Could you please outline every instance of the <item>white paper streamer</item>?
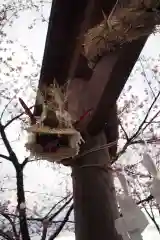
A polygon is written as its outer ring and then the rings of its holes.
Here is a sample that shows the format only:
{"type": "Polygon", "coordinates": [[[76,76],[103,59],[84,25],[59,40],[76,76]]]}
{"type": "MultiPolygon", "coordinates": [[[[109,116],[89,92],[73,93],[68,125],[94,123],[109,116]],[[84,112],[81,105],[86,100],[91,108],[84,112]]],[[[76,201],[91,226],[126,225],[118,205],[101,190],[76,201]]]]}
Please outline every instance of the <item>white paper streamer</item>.
{"type": "Polygon", "coordinates": [[[149,154],[144,153],[142,162],[141,162],[143,166],[147,169],[149,173],[151,173],[152,176],[156,177],[157,175],[157,170],[155,165],[152,159],[149,154]]]}
{"type": "Polygon", "coordinates": [[[119,177],[119,180],[124,191],[125,196],[126,195],[129,195],[129,193],[127,181],[123,173],[117,171],[117,174],[116,172],[118,179],[119,177]]]}
{"type": "Polygon", "coordinates": [[[134,240],[141,240],[142,238],[141,234],[147,226],[148,225],[148,221],[145,215],[141,210],[136,204],[132,198],[133,197],[129,196],[129,191],[127,182],[125,177],[123,173],[117,173],[117,177],[118,177],[124,191],[124,194],[118,195],[117,194],[117,199],[119,203],[123,215],[124,216],[115,220],[115,226],[117,230],[118,233],[122,235],[123,239],[124,240],[129,240],[127,239],[134,240]]]}
{"type": "Polygon", "coordinates": [[[132,198],[130,197],[132,196],[126,196],[120,195],[118,196],[117,196],[119,204],[121,208],[123,216],[125,222],[127,227],[127,231],[129,232],[131,231],[135,231],[135,229],[140,229],[138,230],[142,233],[147,226],[148,225],[148,221],[145,215],[141,210],[136,204],[132,198]]]}
{"type": "Polygon", "coordinates": [[[128,232],[126,230],[126,225],[124,220],[123,217],[121,217],[115,220],[115,227],[117,231],[118,234],[122,235],[123,240],[130,240],[130,238],[128,232]]]}
{"type": "Polygon", "coordinates": [[[160,204],[160,180],[158,179],[153,179],[152,186],[151,184],[150,190],[151,194],[155,197],[157,204],[160,204]]]}
{"type": "Polygon", "coordinates": [[[130,238],[133,240],[143,240],[141,233],[140,231],[139,233],[139,229],[134,230],[136,231],[130,232],[129,231],[130,238]]]}
{"type": "Polygon", "coordinates": [[[145,168],[146,168],[148,172],[150,172],[153,177],[153,180],[151,184],[150,190],[151,194],[155,197],[157,203],[160,204],[160,176],[159,172],[156,167],[156,166],[153,161],[149,154],[144,153],[146,154],[143,155],[143,159],[141,163],[142,163],[145,168]]]}

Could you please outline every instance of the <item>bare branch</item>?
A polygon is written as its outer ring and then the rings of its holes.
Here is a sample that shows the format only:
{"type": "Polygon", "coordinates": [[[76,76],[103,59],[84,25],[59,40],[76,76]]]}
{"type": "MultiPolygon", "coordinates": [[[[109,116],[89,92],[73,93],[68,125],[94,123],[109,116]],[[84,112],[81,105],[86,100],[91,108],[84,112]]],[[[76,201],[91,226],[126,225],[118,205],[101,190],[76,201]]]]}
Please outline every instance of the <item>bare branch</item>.
{"type": "Polygon", "coordinates": [[[21,205],[22,203],[25,204],[25,197],[23,179],[23,169],[21,165],[18,161],[18,159],[16,155],[12,149],[10,144],[7,138],[5,132],[4,127],[0,122],[0,132],[5,146],[9,154],[10,160],[13,164],[16,170],[17,188],[17,193],[18,207],[20,219],[20,228],[22,236],[23,239],[30,240],[28,228],[26,214],[26,209],[24,208],[21,209],[21,205]]]}
{"type": "Polygon", "coordinates": [[[143,140],[139,139],[131,142],[130,145],[139,144],[143,144],[144,145],[146,143],[150,144],[154,144],[159,142],[160,144],[160,138],[150,138],[152,139],[147,139],[143,140]]]}
{"type": "Polygon", "coordinates": [[[129,141],[129,138],[126,131],[125,130],[122,124],[120,119],[118,119],[118,121],[122,130],[124,133],[126,140],[129,141]]]}
{"type": "Polygon", "coordinates": [[[0,158],[3,158],[9,161],[11,161],[10,157],[6,156],[2,154],[0,154],[0,158]]]}
{"type": "Polygon", "coordinates": [[[4,126],[0,123],[0,131],[2,139],[7,150],[9,154],[10,161],[12,162],[15,167],[19,164],[16,155],[12,149],[9,142],[7,138],[4,130],[4,126]]]}
{"type": "Polygon", "coordinates": [[[49,223],[49,222],[46,218],[43,222],[43,228],[41,240],[45,240],[47,235],[47,231],[49,223]]]}
{"type": "Polygon", "coordinates": [[[21,207],[22,204],[25,205],[25,194],[24,190],[23,175],[23,170],[20,164],[16,167],[16,171],[17,187],[17,194],[18,208],[17,206],[19,213],[20,227],[20,231],[22,235],[22,239],[29,240],[30,240],[30,238],[28,228],[26,213],[26,208],[25,206],[21,207]]]}
{"type": "Polygon", "coordinates": [[[151,119],[142,130],[143,131],[151,124],[156,117],[160,114],[160,109],[151,119]]]}
{"type": "Polygon", "coordinates": [[[17,95],[18,94],[15,94],[6,105],[4,108],[0,117],[0,121],[1,121],[5,111],[9,105],[17,95]]]}
{"type": "Polygon", "coordinates": [[[22,163],[22,165],[21,163],[22,170],[29,161],[29,158],[28,157],[26,158],[25,159],[22,163]]]}
{"type": "Polygon", "coordinates": [[[73,204],[72,204],[67,212],[65,217],[64,218],[64,219],[60,225],[57,229],[55,233],[49,237],[49,240],[52,240],[56,238],[62,230],[68,220],[71,213],[73,209],[73,204]]]}
{"type": "Polygon", "coordinates": [[[154,92],[151,86],[151,84],[150,84],[148,79],[143,65],[142,62],[141,58],[139,58],[139,61],[142,68],[143,73],[143,77],[144,76],[147,83],[151,91],[153,96],[156,97],[154,92]]]}
{"type": "Polygon", "coordinates": [[[57,206],[59,204],[65,200],[67,200],[70,196],[70,194],[66,196],[56,203],[45,216],[44,219],[48,218],[49,215],[57,206]]]}
{"type": "Polygon", "coordinates": [[[52,221],[60,212],[64,210],[67,205],[72,201],[73,197],[73,195],[60,209],[49,218],[49,221],[52,221]]]}
{"type": "Polygon", "coordinates": [[[129,146],[131,145],[133,140],[138,136],[142,129],[143,128],[143,132],[146,128],[151,122],[151,121],[155,119],[160,112],[159,110],[154,116],[147,124],[144,128],[143,127],[143,126],[145,123],[150,113],[150,110],[151,112],[153,106],[159,97],[160,95],[160,91],[159,91],[151,105],[147,112],[145,117],[141,124],[139,125],[138,129],[129,139],[124,145],[122,149],[117,155],[117,157],[112,161],[112,165],[124,152],[125,154],[125,152],[128,147],[129,146]]]}
{"type": "Polygon", "coordinates": [[[160,95],[160,91],[159,91],[155,98],[154,99],[154,100],[151,105],[147,112],[147,113],[144,119],[140,125],[138,129],[135,134],[132,134],[134,135],[130,138],[130,142],[135,138],[137,137],[141,130],[149,115],[151,110],[152,110],[152,108],[155,103],[159,97],[160,95]]]}
{"type": "Polygon", "coordinates": [[[151,195],[146,198],[141,200],[136,203],[138,205],[143,203],[148,202],[154,199],[155,198],[151,195]]]}
{"type": "Polygon", "coordinates": [[[15,240],[13,238],[8,235],[8,234],[4,232],[0,229],[0,237],[1,235],[4,239],[9,240],[15,240]]]}
{"type": "Polygon", "coordinates": [[[1,215],[9,221],[12,227],[13,232],[16,240],[19,240],[19,237],[14,223],[10,217],[7,213],[0,213],[1,215]]]}
{"type": "MultiPolygon", "coordinates": [[[[18,119],[25,114],[27,113],[25,112],[23,112],[21,113],[10,120],[4,125],[4,129],[9,126],[12,122],[18,119]]],[[[32,106],[28,109],[31,109],[35,106],[32,106]]]]}

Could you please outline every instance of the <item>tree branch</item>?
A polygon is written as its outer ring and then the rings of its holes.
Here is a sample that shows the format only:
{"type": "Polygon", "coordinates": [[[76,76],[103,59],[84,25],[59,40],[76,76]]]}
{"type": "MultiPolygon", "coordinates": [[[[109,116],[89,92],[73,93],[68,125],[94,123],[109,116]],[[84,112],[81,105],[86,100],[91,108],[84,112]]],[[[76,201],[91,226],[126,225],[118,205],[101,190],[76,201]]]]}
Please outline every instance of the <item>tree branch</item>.
{"type": "Polygon", "coordinates": [[[15,240],[13,238],[8,235],[8,234],[4,232],[0,229],[0,237],[1,235],[4,239],[9,240],[15,240]]]}
{"type": "Polygon", "coordinates": [[[64,209],[65,209],[66,206],[72,201],[73,197],[73,195],[60,209],[49,218],[49,221],[51,221],[64,209]]]}
{"type": "Polygon", "coordinates": [[[138,129],[135,134],[132,134],[134,135],[130,138],[130,142],[135,138],[136,138],[141,130],[149,115],[151,110],[152,110],[152,108],[155,103],[159,97],[160,95],[160,91],[159,91],[155,98],[154,99],[154,100],[151,105],[147,112],[147,113],[144,119],[140,125],[138,129]]]}
{"type": "MultiPolygon", "coordinates": [[[[13,156],[14,160],[15,161],[16,161],[15,158],[17,159],[14,152],[13,151],[7,138],[4,130],[4,126],[0,123],[0,131],[2,139],[6,148],[8,152],[10,157],[12,158],[13,156]]],[[[13,162],[13,159],[12,160],[13,162]]]]}
{"type": "Polygon", "coordinates": [[[139,61],[142,68],[143,74],[144,77],[151,91],[153,96],[156,97],[155,93],[154,92],[148,79],[146,74],[144,66],[143,66],[141,58],[139,58],[139,61]]]}
{"type": "Polygon", "coordinates": [[[41,240],[45,240],[47,235],[47,231],[49,223],[49,222],[46,218],[43,222],[43,228],[41,240]]]}
{"type": "Polygon", "coordinates": [[[0,154],[0,157],[5,159],[9,161],[11,161],[10,157],[6,156],[2,154],[0,154]]]}
{"type": "MultiPolygon", "coordinates": [[[[151,112],[153,106],[159,97],[160,95],[160,91],[159,91],[147,112],[145,117],[139,126],[137,130],[128,140],[125,144],[122,149],[117,155],[112,162],[112,164],[125,152],[128,147],[129,146],[131,145],[133,140],[137,137],[142,129],[143,125],[144,125],[150,113],[150,110],[151,112]]],[[[145,127],[144,126],[143,131],[145,130],[147,126],[151,123],[151,121],[155,119],[156,117],[160,112],[160,111],[158,111],[145,127]]]]}
{"type": "Polygon", "coordinates": [[[16,93],[9,101],[5,106],[2,112],[0,117],[0,121],[1,121],[5,111],[9,105],[17,95],[16,93]]]}
{"type": "Polygon", "coordinates": [[[21,165],[22,168],[22,170],[29,161],[29,158],[27,158],[29,157],[25,158],[21,165]]]}
{"type": "Polygon", "coordinates": [[[159,114],[160,113],[160,109],[151,119],[142,130],[143,131],[148,127],[159,114]]]}
{"type": "Polygon", "coordinates": [[[64,218],[64,219],[60,225],[57,229],[55,233],[49,237],[49,240],[52,240],[56,238],[62,230],[68,220],[71,213],[73,209],[73,204],[72,204],[67,212],[65,217],[64,218]]]}
{"type": "Polygon", "coordinates": [[[141,204],[145,202],[148,202],[154,199],[155,198],[151,195],[146,198],[141,200],[136,203],[137,205],[141,204]]]}
{"type": "Polygon", "coordinates": [[[124,133],[126,140],[129,141],[129,138],[126,131],[125,130],[119,118],[118,117],[118,121],[122,130],[124,133]]]}
{"type": "Polygon", "coordinates": [[[26,213],[26,209],[24,208],[21,209],[21,204],[25,204],[25,197],[23,179],[23,169],[21,165],[18,161],[18,159],[16,155],[12,149],[10,144],[7,138],[5,132],[4,127],[0,122],[0,132],[5,146],[9,154],[10,160],[13,164],[16,170],[17,188],[17,198],[19,214],[20,224],[20,230],[22,235],[22,239],[25,240],[30,240],[30,239],[27,222],[26,213]]]}
{"type": "Polygon", "coordinates": [[[21,207],[21,204],[25,205],[25,194],[24,190],[23,175],[23,171],[21,166],[19,163],[19,165],[16,169],[17,188],[17,196],[18,208],[19,214],[20,226],[20,230],[22,235],[22,239],[25,240],[30,240],[30,238],[28,228],[26,213],[26,207],[21,207]]]}
{"type": "Polygon", "coordinates": [[[16,240],[19,240],[19,237],[14,223],[10,217],[7,213],[0,213],[1,215],[9,221],[12,227],[13,232],[16,240]]]}
{"type": "Polygon", "coordinates": [[[0,123],[0,131],[2,139],[7,150],[9,154],[10,161],[12,162],[15,167],[19,164],[18,160],[15,153],[14,152],[11,147],[9,142],[7,138],[4,130],[4,126],[0,123]]]}
{"type": "Polygon", "coordinates": [[[160,138],[153,138],[144,140],[139,139],[131,142],[130,145],[139,144],[143,144],[144,145],[146,143],[150,144],[154,144],[158,142],[160,143],[160,138]]]}
{"type": "Polygon", "coordinates": [[[48,218],[49,215],[57,206],[59,204],[65,200],[67,200],[69,198],[70,194],[68,195],[67,196],[63,198],[55,204],[45,216],[44,219],[48,218]]]}
{"type": "MultiPolygon", "coordinates": [[[[10,120],[4,125],[4,129],[9,126],[12,122],[18,119],[25,114],[27,113],[25,111],[23,112],[18,115],[14,117],[10,120]]],[[[36,105],[32,106],[28,109],[31,109],[36,105]]]]}

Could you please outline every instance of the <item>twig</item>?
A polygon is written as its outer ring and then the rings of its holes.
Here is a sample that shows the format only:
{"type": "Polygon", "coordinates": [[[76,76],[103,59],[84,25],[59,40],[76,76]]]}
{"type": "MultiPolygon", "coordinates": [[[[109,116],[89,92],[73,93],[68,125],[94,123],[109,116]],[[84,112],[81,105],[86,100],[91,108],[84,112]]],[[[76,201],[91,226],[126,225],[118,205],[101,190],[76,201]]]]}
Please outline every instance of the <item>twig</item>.
{"type": "Polygon", "coordinates": [[[55,239],[62,230],[68,220],[71,213],[73,209],[73,204],[72,204],[67,212],[65,217],[64,218],[64,219],[60,225],[57,229],[55,233],[49,237],[49,240],[51,240],[55,239]]]}
{"type": "Polygon", "coordinates": [[[15,240],[13,238],[8,235],[8,234],[4,232],[0,229],[0,237],[1,235],[4,239],[9,240],[15,240]]]}
{"type": "Polygon", "coordinates": [[[26,212],[25,208],[23,209],[20,208],[20,204],[23,203],[25,204],[25,197],[23,179],[23,169],[21,165],[18,161],[18,159],[16,155],[12,149],[10,144],[5,133],[4,127],[0,122],[0,131],[2,139],[7,150],[9,154],[10,160],[14,166],[16,171],[17,187],[17,193],[18,207],[20,219],[20,230],[22,235],[22,239],[25,240],[30,240],[28,228],[26,216],[26,212]]]}
{"type": "Polygon", "coordinates": [[[27,156],[22,163],[22,165],[21,163],[22,170],[29,161],[29,158],[27,156]]]}
{"type": "Polygon", "coordinates": [[[21,204],[24,204],[25,206],[25,194],[24,190],[23,175],[23,170],[20,164],[19,163],[17,168],[16,166],[16,171],[17,187],[17,194],[18,208],[17,206],[19,213],[20,229],[20,230],[22,237],[23,240],[30,240],[30,238],[28,228],[26,213],[26,207],[21,207],[21,204]]]}
{"type": "Polygon", "coordinates": [[[126,140],[129,141],[129,138],[126,131],[125,130],[119,118],[118,117],[118,121],[122,130],[124,133],[126,140]]]}
{"type": "Polygon", "coordinates": [[[10,157],[6,156],[2,154],[0,154],[0,157],[5,159],[11,161],[10,157]]]}
{"type": "Polygon", "coordinates": [[[140,125],[138,129],[134,135],[133,133],[133,135],[130,139],[131,142],[136,136],[137,138],[137,136],[141,130],[143,126],[149,115],[150,111],[151,111],[153,106],[159,97],[160,95],[160,91],[159,91],[155,98],[154,99],[154,100],[151,105],[150,108],[149,108],[147,113],[144,119],[140,125]]]}
{"type": "Polygon", "coordinates": [[[19,237],[14,223],[10,217],[7,213],[0,213],[1,215],[9,221],[12,227],[13,232],[16,240],[19,240],[19,237]]]}
{"type": "Polygon", "coordinates": [[[7,138],[4,130],[4,126],[0,123],[0,131],[2,139],[7,150],[9,154],[10,161],[12,162],[15,167],[16,167],[17,164],[18,166],[18,160],[14,152],[11,147],[9,142],[7,138]]]}
{"type": "Polygon", "coordinates": [[[47,231],[49,222],[47,219],[43,221],[43,228],[41,240],[45,240],[47,235],[47,231]]]}
{"type": "MultiPolygon", "coordinates": [[[[25,114],[27,113],[25,112],[23,112],[21,113],[10,120],[4,125],[4,129],[9,126],[12,122],[18,119],[25,114]]],[[[34,105],[29,108],[30,109],[31,109],[35,106],[34,105]]]]}
{"type": "Polygon", "coordinates": [[[154,98],[156,97],[154,92],[148,80],[144,67],[142,63],[141,57],[140,59],[139,57],[139,61],[142,68],[143,73],[143,77],[144,76],[147,83],[151,91],[154,98]]]}
{"type": "Polygon", "coordinates": [[[148,202],[154,199],[155,198],[151,195],[146,198],[141,200],[136,203],[137,205],[141,204],[145,202],[148,202]]]}
{"type": "MultiPolygon", "coordinates": [[[[138,129],[129,139],[125,144],[120,152],[118,153],[116,158],[112,161],[112,165],[119,157],[120,156],[125,152],[128,147],[129,146],[130,146],[133,140],[138,136],[142,129],[142,128],[146,121],[153,106],[157,100],[160,95],[160,91],[159,91],[151,105],[147,112],[147,113],[141,124],[139,125],[138,129]]],[[[150,123],[152,122],[150,120],[148,124],[147,125],[147,126],[144,127],[143,130],[144,131],[149,124],[150,123]]],[[[156,113],[156,114],[151,120],[155,118],[159,113],[160,111],[156,113]]]]}
{"type": "Polygon", "coordinates": [[[9,105],[17,95],[16,93],[5,106],[0,117],[0,121],[1,121],[5,111],[9,105]]]}
{"type": "Polygon", "coordinates": [[[148,127],[159,114],[160,113],[160,109],[151,119],[142,130],[142,132],[148,127]]]}
{"type": "Polygon", "coordinates": [[[44,219],[48,218],[49,215],[57,206],[59,204],[65,200],[67,200],[70,195],[71,194],[68,195],[56,203],[45,216],[44,219]]]}
{"type": "Polygon", "coordinates": [[[63,210],[64,210],[67,205],[72,201],[73,197],[73,195],[60,209],[49,218],[49,221],[51,221],[63,210]]]}
{"type": "MultiPolygon", "coordinates": [[[[27,220],[30,221],[35,221],[40,222],[44,221],[44,218],[32,217],[27,217],[27,220]]],[[[15,214],[7,213],[8,215],[16,218],[19,218],[19,216],[15,214]]],[[[60,223],[63,221],[61,220],[56,220],[49,223],[56,223],[54,224],[60,223]]],[[[74,223],[74,221],[66,221],[69,223],[74,223]]]]}
{"type": "Polygon", "coordinates": [[[139,144],[145,144],[146,143],[150,144],[154,143],[152,144],[159,142],[160,144],[160,138],[152,138],[154,139],[149,139],[143,140],[139,139],[141,140],[136,140],[131,142],[130,145],[139,144]]]}

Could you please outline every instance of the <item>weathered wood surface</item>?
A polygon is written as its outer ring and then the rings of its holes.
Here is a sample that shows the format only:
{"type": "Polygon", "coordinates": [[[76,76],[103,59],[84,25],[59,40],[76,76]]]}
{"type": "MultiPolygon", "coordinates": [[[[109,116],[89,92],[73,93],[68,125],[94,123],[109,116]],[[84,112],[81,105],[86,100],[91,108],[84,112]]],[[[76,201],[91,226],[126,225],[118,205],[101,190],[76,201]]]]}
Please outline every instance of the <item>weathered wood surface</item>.
{"type": "MultiPolygon", "coordinates": [[[[83,87],[87,86],[87,95],[90,96],[90,103],[96,111],[94,112],[92,121],[90,123],[87,129],[90,134],[96,134],[103,128],[112,107],[115,103],[129,75],[144,44],[146,39],[143,38],[132,43],[125,45],[122,49],[117,51],[114,53],[109,53],[102,62],[106,64],[105,71],[101,72],[96,70],[92,73],[92,70],[88,68],[86,59],[81,55],[77,64],[77,68],[74,76],[79,78],[78,80],[74,80],[74,91],[77,92],[76,85],[79,86],[80,79],[90,78],[90,82],[82,83],[83,87]]],[[[48,85],[53,82],[54,77],[59,84],[64,84],[67,79],[72,60],[76,46],[77,37],[80,33],[80,26],[84,19],[84,14],[88,1],[86,0],[79,1],[69,0],[64,1],[62,0],[57,0],[52,6],[48,30],[44,55],[39,83],[39,87],[44,84],[48,85]]],[[[115,3],[115,1],[106,1],[90,0],[94,1],[95,7],[90,20],[90,26],[94,26],[95,24],[100,23],[103,19],[102,8],[106,15],[108,15],[115,3]]],[[[101,68],[101,64],[98,64],[96,68],[101,68]]],[[[39,109],[35,108],[35,115],[39,109]]],[[[88,108],[87,104],[84,108],[88,108]]],[[[78,95],[74,97],[77,99],[78,95]]]]}
{"type": "MultiPolygon", "coordinates": [[[[75,230],[76,240],[120,240],[121,238],[117,233],[114,224],[114,220],[119,217],[117,207],[115,195],[115,189],[114,189],[112,173],[106,167],[111,165],[109,165],[109,157],[107,149],[104,150],[93,152],[77,160],[77,166],[72,168],[73,188],[74,203],[75,215],[75,230]]],[[[85,149],[90,149],[94,147],[103,146],[106,142],[105,136],[103,133],[99,135],[88,139],[86,144],[85,149]]]]}
{"type": "MultiPolygon", "coordinates": [[[[92,95],[94,98],[94,103],[96,106],[96,110],[92,119],[87,128],[89,133],[94,135],[98,133],[103,128],[105,121],[107,124],[107,120],[110,114],[111,109],[113,108],[126,82],[135,64],[148,37],[146,36],[139,39],[123,45],[122,48],[113,53],[109,53],[104,59],[105,63],[102,70],[101,74],[94,83],[90,80],[90,86],[92,86],[92,95]],[[101,91],[101,95],[97,92],[101,91]],[[103,91],[100,90],[103,88],[103,91]]],[[[90,100],[92,103],[92,98],[90,100]]]]}
{"type": "MultiPolygon", "coordinates": [[[[75,79],[70,82],[68,89],[68,109],[70,113],[73,117],[78,119],[84,112],[91,108],[93,109],[93,116],[88,126],[87,127],[87,131],[91,134],[96,134],[103,129],[105,121],[107,125],[107,121],[110,115],[110,112],[114,106],[122,90],[137,59],[144,45],[147,38],[142,38],[131,43],[124,44],[121,49],[118,50],[113,53],[109,53],[99,61],[94,70],[94,72],[89,82],[84,82],[83,79],[75,79]]],[[[85,129],[86,125],[82,127],[85,129]]]]}
{"type": "MultiPolygon", "coordinates": [[[[118,240],[119,238],[115,230],[114,224],[114,220],[118,215],[113,184],[112,175],[104,166],[109,166],[109,157],[107,149],[95,153],[76,160],[76,166],[73,167],[73,177],[74,199],[76,239],[79,240],[118,240]],[[95,164],[101,165],[99,167],[92,166],[95,164]]],[[[77,118],[86,110],[91,107],[94,107],[93,118],[88,126],[84,124],[81,128],[86,128],[90,134],[95,134],[102,129],[108,118],[112,119],[110,110],[114,105],[129,75],[146,40],[144,38],[123,46],[123,48],[114,53],[110,53],[103,58],[97,65],[89,82],[85,82],[81,75],[71,81],[68,91],[70,91],[69,99],[69,111],[77,118]]],[[[44,55],[40,79],[40,85],[44,83],[48,85],[53,82],[54,77],[59,84],[64,84],[67,79],[71,62],[76,46],[76,38],[79,34],[80,24],[83,20],[84,12],[88,2],[87,0],[76,1],[74,0],[58,0],[52,7],[44,55]]],[[[103,1],[95,0],[95,7],[91,24],[93,25],[101,21],[103,17],[102,12],[102,7],[107,16],[110,12],[116,1],[103,1]]],[[[86,142],[85,149],[89,149],[107,143],[103,133],[95,137],[88,137],[86,142]]],[[[117,124],[107,129],[112,136],[116,136],[117,132],[117,124]]],[[[116,122],[116,115],[114,111],[113,116],[116,122]]]]}
{"type": "MultiPolygon", "coordinates": [[[[86,8],[89,1],[87,0],[76,1],[74,0],[58,0],[52,2],[51,12],[50,16],[48,29],[43,60],[40,79],[40,84],[44,82],[47,83],[52,83],[55,77],[59,84],[64,84],[68,76],[69,69],[73,55],[76,45],[77,38],[80,33],[80,26],[84,19],[84,13],[86,8]]],[[[90,27],[100,23],[103,19],[102,8],[106,15],[110,12],[116,1],[114,0],[107,1],[97,0],[89,0],[94,2],[95,6],[90,21],[90,27]]],[[[83,62],[83,60],[80,61],[83,62]]]]}

